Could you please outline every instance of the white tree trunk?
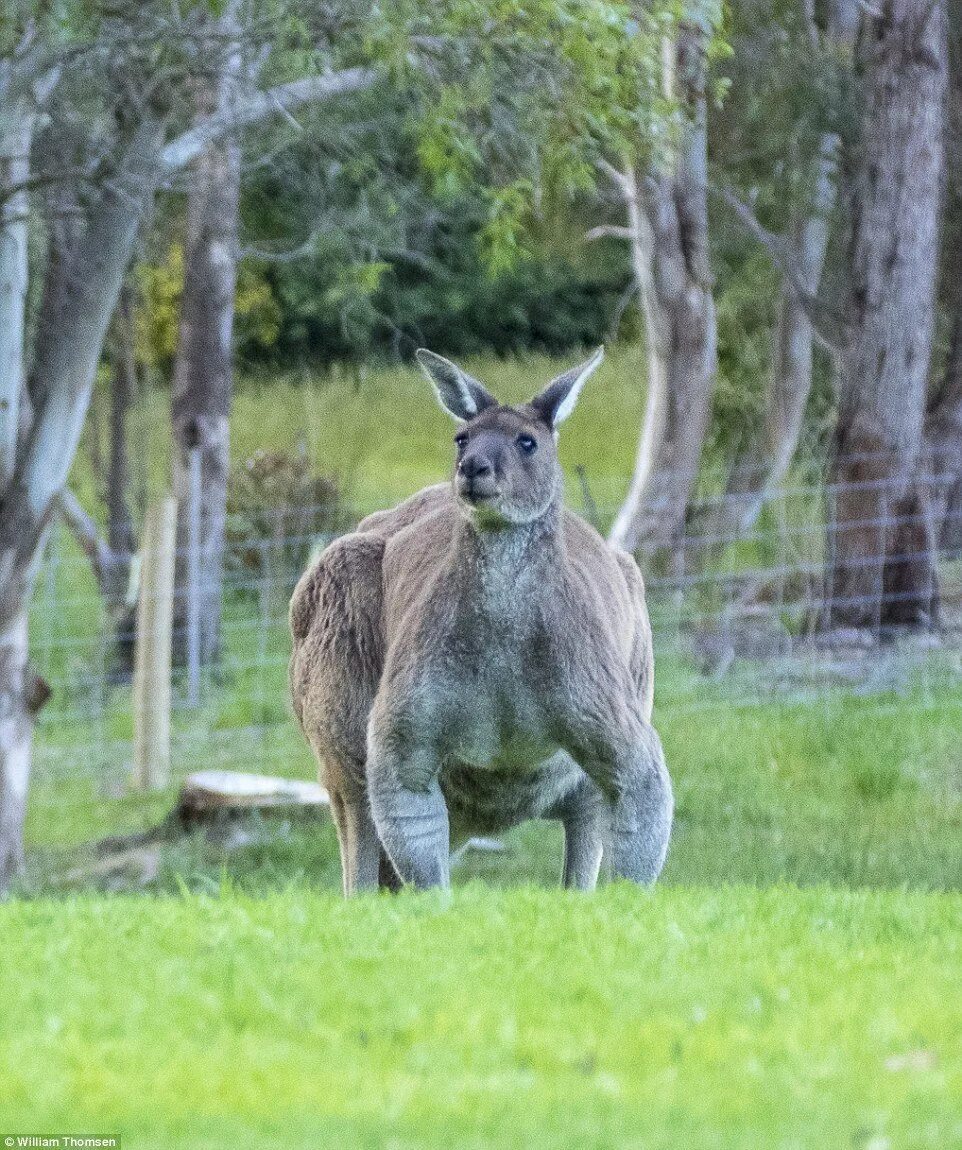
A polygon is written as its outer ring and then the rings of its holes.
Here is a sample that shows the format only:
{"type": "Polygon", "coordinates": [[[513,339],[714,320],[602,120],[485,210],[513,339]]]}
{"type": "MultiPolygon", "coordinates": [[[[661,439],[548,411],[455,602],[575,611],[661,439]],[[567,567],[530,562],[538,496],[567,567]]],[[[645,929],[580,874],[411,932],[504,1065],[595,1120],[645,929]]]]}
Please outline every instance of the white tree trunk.
{"type": "Polygon", "coordinates": [[[707,116],[705,96],[705,50],[707,30],[694,23],[684,23],[674,49],[666,58],[666,87],[678,87],[688,118],[672,170],[647,172],[639,179],[629,172],[617,179],[628,209],[634,272],[645,318],[649,377],[645,417],[630,489],[610,531],[612,541],[629,550],[668,551],[677,555],[682,545],[687,510],[696,479],[708,422],[711,392],[717,364],[717,328],[708,253],[707,186],[707,116]]]}
{"type": "Polygon", "coordinates": [[[21,104],[0,106],[0,490],[9,482],[15,468],[19,422],[19,407],[24,378],[24,356],[25,309],[28,281],[28,252],[27,247],[29,202],[26,188],[34,114],[21,104]]]}
{"type": "Polygon", "coordinates": [[[27,615],[25,610],[0,627],[0,892],[4,892],[23,866],[23,832],[30,771],[33,722],[32,702],[36,705],[43,701],[35,696],[28,664],[28,636],[27,615]]]}

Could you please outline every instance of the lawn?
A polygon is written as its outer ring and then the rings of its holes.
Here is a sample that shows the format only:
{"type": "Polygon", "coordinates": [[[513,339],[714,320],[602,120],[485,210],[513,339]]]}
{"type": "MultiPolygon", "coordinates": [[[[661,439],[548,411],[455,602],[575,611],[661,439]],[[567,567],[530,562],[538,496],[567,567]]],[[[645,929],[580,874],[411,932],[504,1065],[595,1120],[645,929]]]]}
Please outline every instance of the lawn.
{"type": "Polygon", "coordinates": [[[0,1133],[122,1135],[125,1147],[486,1147],[781,1147],[948,1148],[962,1145],[962,895],[792,889],[661,889],[652,894],[618,884],[591,898],[522,888],[507,894],[475,885],[456,892],[449,906],[432,896],[372,897],[349,904],[300,890],[254,900],[225,888],[219,896],[16,904],[0,907],[0,947],[24,960],[0,965],[0,1133]]]}

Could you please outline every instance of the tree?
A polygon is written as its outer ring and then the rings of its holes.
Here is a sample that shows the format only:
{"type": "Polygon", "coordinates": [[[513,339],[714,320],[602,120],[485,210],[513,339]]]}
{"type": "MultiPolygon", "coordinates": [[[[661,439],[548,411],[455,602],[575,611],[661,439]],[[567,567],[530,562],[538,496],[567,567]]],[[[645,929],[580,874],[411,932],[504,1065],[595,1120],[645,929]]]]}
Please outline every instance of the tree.
{"type": "Polygon", "coordinates": [[[0,71],[0,120],[7,126],[0,178],[0,295],[5,297],[2,331],[4,372],[0,410],[0,692],[0,890],[21,865],[33,722],[44,692],[28,663],[28,612],[32,586],[46,533],[74,458],[105,339],[142,219],[159,185],[228,133],[314,100],[329,98],[374,82],[371,70],[355,68],[320,76],[303,76],[266,90],[249,92],[229,109],[218,109],[181,132],[175,114],[197,61],[190,49],[197,12],[187,11],[182,23],[153,20],[150,4],[123,18],[112,14],[88,21],[74,39],[62,44],[57,23],[39,28],[22,12],[18,35],[4,42],[0,71]],[[24,235],[31,186],[70,177],[58,159],[48,171],[36,170],[33,134],[40,109],[46,103],[52,131],[63,125],[73,133],[85,119],[74,117],[69,99],[53,109],[49,101],[57,83],[66,88],[81,75],[86,95],[110,93],[116,101],[92,120],[89,141],[99,154],[81,168],[85,202],[83,231],[63,258],[56,306],[40,316],[28,386],[25,378],[28,287],[24,235]]]}
{"type": "Polygon", "coordinates": [[[950,43],[957,47],[949,56],[949,91],[946,142],[946,201],[943,226],[942,275],[941,305],[945,315],[948,333],[948,345],[942,369],[929,398],[925,422],[928,467],[932,476],[933,512],[933,533],[941,548],[950,555],[957,557],[962,553],[962,281],[958,275],[962,259],[962,61],[958,48],[962,14],[956,5],[949,8],[950,43]]]}
{"type": "MultiPolygon", "coordinates": [[[[229,421],[233,395],[232,344],[237,267],[238,217],[241,181],[240,143],[234,134],[211,143],[192,164],[187,201],[187,232],[184,282],[173,383],[172,414],[174,490],[178,498],[177,557],[175,572],[174,630],[175,659],[184,660],[189,594],[198,595],[199,659],[206,665],[219,652],[223,561],[229,464],[229,421]],[[198,588],[187,586],[189,537],[187,525],[193,519],[199,526],[198,588]],[[190,461],[194,451],[199,455],[200,482],[198,491],[191,490],[190,461]],[[195,497],[200,503],[195,510],[189,505],[195,497]]],[[[244,63],[236,7],[231,7],[212,25],[213,38],[221,40],[220,65],[212,81],[197,86],[197,116],[228,114],[238,97],[244,63]]]]}
{"type": "MultiPolygon", "coordinates": [[[[683,111],[677,139],[666,157],[659,157],[644,171],[603,165],[625,203],[633,268],[644,315],[648,370],[646,407],[631,486],[611,529],[611,540],[628,549],[680,551],[687,508],[695,482],[709,417],[711,390],[717,363],[717,330],[709,256],[707,196],[707,58],[713,24],[712,13],[691,9],[684,16],[673,45],[667,45],[664,66],[666,95],[677,96],[683,111]]],[[[596,229],[595,236],[612,230],[596,229]]]]}
{"type": "Polygon", "coordinates": [[[941,0],[885,0],[866,23],[862,133],[854,175],[845,344],[841,353],[840,395],[830,476],[835,504],[829,539],[828,619],[831,625],[877,626],[931,624],[936,603],[934,542],[928,489],[922,473],[924,416],[933,337],[942,181],[946,58],[945,8],[941,0]]]}

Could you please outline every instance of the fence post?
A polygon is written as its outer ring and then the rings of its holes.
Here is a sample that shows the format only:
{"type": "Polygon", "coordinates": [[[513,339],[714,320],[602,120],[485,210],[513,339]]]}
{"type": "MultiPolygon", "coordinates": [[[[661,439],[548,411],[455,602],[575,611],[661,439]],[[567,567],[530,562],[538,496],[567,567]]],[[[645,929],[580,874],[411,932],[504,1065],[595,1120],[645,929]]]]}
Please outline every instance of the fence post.
{"type": "Polygon", "coordinates": [[[133,787],[142,790],[163,788],[169,782],[170,760],[171,667],[172,628],[177,504],[172,496],[164,496],[148,507],[145,524],[141,585],[137,614],[137,632],[133,689],[134,735],[133,787]]]}
{"type": "Polygon", "coordinates": [[[187,683],[187,702],[190,707],[198,707],[200,699],[201,630],[201,565],[200,560],[201,530],[200,513],[202,490],[202,458],[200,449],[195,447],[189,452],[188,467],[188,493],[187,497],[185,607],[187,683]]]}

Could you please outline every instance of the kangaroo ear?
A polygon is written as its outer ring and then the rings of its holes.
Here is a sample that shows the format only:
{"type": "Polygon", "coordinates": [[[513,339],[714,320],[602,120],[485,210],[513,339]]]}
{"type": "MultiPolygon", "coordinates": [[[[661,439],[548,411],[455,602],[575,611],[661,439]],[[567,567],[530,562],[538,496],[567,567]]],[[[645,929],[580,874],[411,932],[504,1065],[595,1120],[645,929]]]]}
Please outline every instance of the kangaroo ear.
{"type": "Polygon", "coordinates": [[[551,428],[555,428],[571,414],[585,382],[602,361],[604,354],[604,348],[600,346],[589,359],[580,365],[565,372],[557,377],[537,396],[531,401],[531,405],[551,428]]]}
{"type": "Polygon", "coordinates": [[[441,406],[457,420],[464,421],[472,418],[488,407],[496,406],[497,402],[481,383],[469,375],[452,362],[426,349],[418,349],[415,354],[421,369],[434,387],[441,406]]]}

